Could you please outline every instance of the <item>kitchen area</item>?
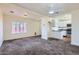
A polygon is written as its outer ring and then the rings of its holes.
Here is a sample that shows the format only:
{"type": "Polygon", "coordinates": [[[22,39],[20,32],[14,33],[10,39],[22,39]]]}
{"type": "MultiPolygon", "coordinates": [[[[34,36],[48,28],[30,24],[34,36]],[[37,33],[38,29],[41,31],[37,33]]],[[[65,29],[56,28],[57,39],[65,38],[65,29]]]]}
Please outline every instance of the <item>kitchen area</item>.
{"type": "Polygon", "coordinates": [[[49,37],[58,39],[63,40],[63,37],[66,37],[71,38],[71,31],[72,27],[71,20],[71,15],[70,14],[67,14],[63,15],[56,17],[50,19],[50,22],[48,22],[49,24],[49,35],[48,33],[49,37]]]}

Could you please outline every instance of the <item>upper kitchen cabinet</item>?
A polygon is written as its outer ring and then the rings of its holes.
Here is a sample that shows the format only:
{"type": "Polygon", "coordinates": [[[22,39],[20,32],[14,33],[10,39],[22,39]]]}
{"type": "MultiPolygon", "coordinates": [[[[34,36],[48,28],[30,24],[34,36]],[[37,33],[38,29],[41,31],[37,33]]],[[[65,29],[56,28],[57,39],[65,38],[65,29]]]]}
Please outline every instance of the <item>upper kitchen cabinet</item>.
{"type": "Polygon", "coordinates": [[[62,28],[66,28],[67,26],[67,24],[71,24],[71,15],[69,14],[65,14],[67,15],[63,15],[53,18],[52,18],[51,22],[52,26],[52,30],[58,30],[62,28]]]}
{"type": "Polygon", "coordinates": [[[66,14],[66,15],[60,17],[58,21],[59,22],[58,26],[59,24],[59,27],[66,27],[68,25],[66,24],[71,24],[71,15],[70,14],[66,14]]]}

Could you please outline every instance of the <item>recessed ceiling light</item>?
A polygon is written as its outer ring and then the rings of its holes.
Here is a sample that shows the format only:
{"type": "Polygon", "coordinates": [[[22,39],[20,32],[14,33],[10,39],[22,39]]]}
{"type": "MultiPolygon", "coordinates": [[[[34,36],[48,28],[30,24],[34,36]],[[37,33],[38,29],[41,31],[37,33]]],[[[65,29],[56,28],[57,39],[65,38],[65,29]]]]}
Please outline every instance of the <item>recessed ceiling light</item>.
{"type": "Polygon", "coordinates": [[[49,11],[49,14],[53,14],[55,12],[53,11],[49,11]]]}

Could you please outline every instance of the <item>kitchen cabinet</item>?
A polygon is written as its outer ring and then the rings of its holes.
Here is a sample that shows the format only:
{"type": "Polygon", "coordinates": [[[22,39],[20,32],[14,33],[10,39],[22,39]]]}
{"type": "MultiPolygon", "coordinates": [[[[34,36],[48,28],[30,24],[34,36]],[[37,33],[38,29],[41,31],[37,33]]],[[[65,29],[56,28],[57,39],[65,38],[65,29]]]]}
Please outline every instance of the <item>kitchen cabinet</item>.
{"type": "Polygon", "coordinates": [[[66,35],[66,31],[52,31],[52,38],[63,39],[63,35],[66,35]]]}

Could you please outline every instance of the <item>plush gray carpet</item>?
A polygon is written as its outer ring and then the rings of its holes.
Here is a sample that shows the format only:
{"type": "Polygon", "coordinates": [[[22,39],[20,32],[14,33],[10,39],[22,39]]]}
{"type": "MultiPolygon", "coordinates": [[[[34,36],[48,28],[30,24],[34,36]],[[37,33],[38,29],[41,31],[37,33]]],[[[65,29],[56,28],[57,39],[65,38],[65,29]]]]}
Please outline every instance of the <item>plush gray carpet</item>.
{"type": "Polygon", "coordinates": [[[65,48],[65,43],[63,41],[55,39],[50,39],[46,40],[42,39],[39,37],[31,37],[27,38],[24,38],[10,41],[5,41],[0,49],[0,55],[65,55],[63,54],[68,55],[70,55],[79,54],[79,47],[73,46],[68,43],[66,43],[66,47],[65,48]]]}

